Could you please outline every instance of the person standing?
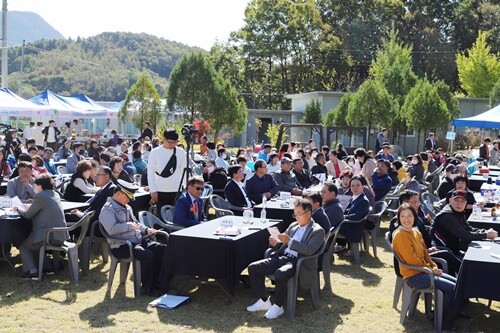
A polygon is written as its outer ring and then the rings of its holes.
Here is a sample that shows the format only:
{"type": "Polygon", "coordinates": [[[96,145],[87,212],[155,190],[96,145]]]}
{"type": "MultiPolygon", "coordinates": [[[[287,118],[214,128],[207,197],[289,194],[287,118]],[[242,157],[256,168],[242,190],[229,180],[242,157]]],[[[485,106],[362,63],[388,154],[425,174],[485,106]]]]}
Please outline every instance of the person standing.
{"type": "Polygon", "coordinates": [[[23,138],[26,140],[33,138],[33,131],[35,123],[31,121],[27,127],[23,130],[23,138]]]}
{"type": "Polygon", "coordinates": [[[377,135],[375,149],[375,154],[379,154],[377,153],[381,150],[384,143],[388,142],[387,135],[387,130],[386,128],[382,128],[381,132],[377,135]]]}
{"type": "Polygon", "coordinates": [[[44,140],[46,148],[47,147],[52,148],[53,152],[57,150],[57,145],[58,137],[61,133],[59,129],[55,126],[55,121],[53,120],[49,120],[49,126],[45,127],[42,132],[44,136],[44,140]]]}
{"type": "Polygon", "coordinates": [[[32,131],[33,139],[35,139],[35,144],[42,144],[44,140],[43,127],[43,122],[37,122],[37,124],[33,129],[32,131]]]}
{"type": "Polygon", "coordinates": [[[489,160],[489,154],[490,150],[489,145],[491,143],[491,139],[488,137],[486,137],[483,142],[479,149],[479,157],[487,161],[489,160]]]}
{"type": "Polygon", "coordinates": [[[140,140],[151,141],[153,138],[153,133],[151,129],[150,128],[150,123],[149,121],[145,121],[143,125],[143,130],[139,138],[137,139],[140,140]]]}
{"type": "Polygon", "coordinates": [[[185,150],[177,146],[179,134],[174,130],[165,130],[163,134],[163,144],[152,150],[148,159],[147,175],[151,196],[151,204],[156,203],[158,213],[164,205],[175,205],[175,199],[178,193],[179,184],[185,180],[181,178],[185,167],[187,167],[186,162],[186,154],[185,150]]]}
{"type": "Polygon", "coordinates": [[[431,132],[425,142],[425,146],[426,150],[430,150],[430,151],[434,152],[436,148],[435,138],[434,133],[431,132]]]}

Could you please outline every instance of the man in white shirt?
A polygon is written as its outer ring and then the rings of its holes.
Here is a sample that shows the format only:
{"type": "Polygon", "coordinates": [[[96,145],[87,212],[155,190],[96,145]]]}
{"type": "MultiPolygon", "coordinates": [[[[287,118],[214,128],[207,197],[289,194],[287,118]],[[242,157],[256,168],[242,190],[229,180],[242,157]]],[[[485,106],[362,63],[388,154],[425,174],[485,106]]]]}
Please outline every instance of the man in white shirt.
{"type": "Polygon", "coordinates": [[[35,139],[36,144],[40,145],[43,144],[44,140],[44,134],[42,133],[43,129],[43,122],[37,122],[37,124],[33,129],[32,131],[33,139],[35,139]]]}
{"type": "Polygon", "coordinates": [[[245,188],[242,182],[244,175],[243,168],[238,164],[228,167],[228,174],[231,179],[226,185],[224,192],[227,200],[230,203],[234,206],[241,207],[246,207],[250,208],[253,207],[253,202],[249,199],[245,188]]]}
{"type": "Polygon", "coordinates": [[[186,153],[184,149],[177,147],[178,139],[178,133],[174,130],[165,130],[163,134],[164,139],[162,145],[152,150],[148,158],[147,174],[151,197],[151,203],[156,203],[158,213],[163,205],[175,205],[175,199],[178,194],[179,184],[186,180],[181,178],[185,167],[186,169],[186,153]]]}
{"type": "Polygon", "coordinates": [[[27,127],[23,130],[23,138],[26,140],[33,138],[33,131],[35,123],[31,121],[27,127]]]}
{"type": "Polygon", "coordinates": [[[56,144],[57,146],[58,137],[60,134],[59,128],[55,127],[55,123],[54,119],[49,121],[49,126],[45,127],[43,131],[42,132],[44,135],[44,140],[46,144],[46,147],[51,148],[55,151],[57,150],[56,144]]]}

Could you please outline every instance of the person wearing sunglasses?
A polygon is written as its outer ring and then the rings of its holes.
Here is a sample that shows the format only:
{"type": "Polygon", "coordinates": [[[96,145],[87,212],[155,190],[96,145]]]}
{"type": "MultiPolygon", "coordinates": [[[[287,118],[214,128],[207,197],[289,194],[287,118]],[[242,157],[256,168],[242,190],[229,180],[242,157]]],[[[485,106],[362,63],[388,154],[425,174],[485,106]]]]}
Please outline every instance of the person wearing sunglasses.
{"type": "Polygon", "coordinates": [[[173,221],[172,223],[188,227],[198,224],[205,219],[202,200],[200,199],[204,186],[204,181],[202,177],[198,176],[189,177],[187,191],[180,196],[175,205],[175,211],[173,221]]]}

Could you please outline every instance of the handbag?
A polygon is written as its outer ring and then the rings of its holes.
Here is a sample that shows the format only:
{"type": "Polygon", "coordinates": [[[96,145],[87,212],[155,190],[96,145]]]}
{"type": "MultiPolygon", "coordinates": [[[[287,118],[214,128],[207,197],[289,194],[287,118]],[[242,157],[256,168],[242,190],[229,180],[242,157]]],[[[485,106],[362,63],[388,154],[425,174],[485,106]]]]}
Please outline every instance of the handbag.
{"type": "Polygon", "coordinates": [[[169,177],[175,172],[177,165],[176,150],[175,146],[174,149],[173,154],[169,160],[161,173],[156,172],[156,174],[164,178],[168,178],[169,177]]]}

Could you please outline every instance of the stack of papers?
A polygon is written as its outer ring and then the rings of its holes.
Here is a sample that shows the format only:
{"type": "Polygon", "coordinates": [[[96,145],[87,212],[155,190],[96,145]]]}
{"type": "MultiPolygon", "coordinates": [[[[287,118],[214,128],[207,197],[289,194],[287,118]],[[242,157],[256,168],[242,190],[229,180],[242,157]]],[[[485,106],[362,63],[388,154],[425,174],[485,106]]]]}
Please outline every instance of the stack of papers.
{"type": "Polygon", "coordinates": [[[173,309],[185,303],[189,302],[190,298],[190,297],[185,296],[181,296],[171,295],[166,294],[162,296],[149,303],[150,306],[167,309],[173,309]]]}

